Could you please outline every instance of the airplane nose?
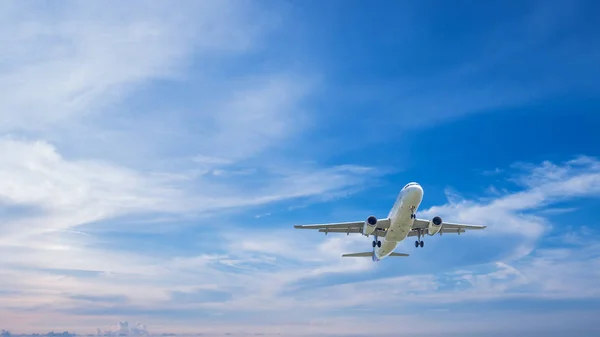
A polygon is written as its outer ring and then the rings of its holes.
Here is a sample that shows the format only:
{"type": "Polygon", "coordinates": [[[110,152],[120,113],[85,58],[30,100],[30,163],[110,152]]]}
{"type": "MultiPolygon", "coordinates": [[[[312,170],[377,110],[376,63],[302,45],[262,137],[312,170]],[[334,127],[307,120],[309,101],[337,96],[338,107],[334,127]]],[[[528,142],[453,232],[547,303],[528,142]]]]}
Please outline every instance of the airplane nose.
{"type": "Polygon", "coordinates": [[[423,189],[420,185],[415,183],[415,185],[410,186],[410,189],[415,193],[419,194],[421,197],[423,194],[423,189]]]}

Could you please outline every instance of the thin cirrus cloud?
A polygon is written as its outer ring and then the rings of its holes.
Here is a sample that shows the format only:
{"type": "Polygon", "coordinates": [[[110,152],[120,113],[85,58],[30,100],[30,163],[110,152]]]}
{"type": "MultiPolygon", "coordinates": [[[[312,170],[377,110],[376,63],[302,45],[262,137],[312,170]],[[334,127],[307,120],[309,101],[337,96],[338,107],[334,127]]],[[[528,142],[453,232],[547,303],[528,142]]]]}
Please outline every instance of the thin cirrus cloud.
{"type": "Polygon", "coordinates": [[[536,239],[549,229],[547,220],[537,215],[535,211],[546,210],[552,205],[575,198],[597,196],[600,192],[599,162],[594,158],[580,156],[561,165],[555,164],[547,161],[538,166],[528,163],[516,163],[512,166],[518,170],[519,174],[508,179],[526,189],[518,193],[512,193],[496,198],[492,201],[486,202],[456,201],[444,206],[432,207],[426,211],[424,215],[443,214],[459,221],[472,221],[491,224],[493,231],[509,234],[517,233],[530,238],[536,239]],[[526,170],[530,174],[522,175],[520,170],[526,170]],[[534,211],[527,214],[523,214],[527,211],[534,211]]]}
{"type": "MultiPolygon", "coordinates": [[[[124,161],[134,153],[139,157],[156,159],[152,152],[162,150],[176,152],[182,141],[194,142],[193,148],[204,155],[249,156],[292,131],[289,122],[299,125],[292,106],[312,89],[300,76],[277,69],[260,73],[249,70],[232,79],[210,69],[259,51],[263,36],[276,26],[278,17],[265,10],[254,18],[258,9],[245,2],[232,3],[225,1],[215,3],[204,2],[182,2],[176,7],[162,1],[144,5],[134,2],[97,5],[74,2],[67,4],[51,4],[47,10],[13,2],[3,3],[3,16],[2,53],[7,61],[0,81],[2,108],[0,118],[2,131],[43,138],[78,156],[94,155],[124,161]],[[181,91],[193,96],[180,106],[176,101],[163,109],[161,102],[153,100],[154,92],[147,82],[171,79],[181,91]],[[185,76],[185,70],[189,65],[199,63],[211,68],[185,76]],[[118,104],[131,99],[137,109],[118,104]],[[142,101],[136,93],[145,95],[142,101]]],[[[188,156],[198,155],[187,146],[188,156]]]]}
{"type": "Polygon", "coordinates": [[[242,2],[237,8],[224,1],[217,4],[206,2],[183,2],[181,7],[174,7],[165,2],[157,2],[140,7],[140,2],[92,4],[73,2],[59,5],[51,3],[46,9],[16,2],[3,2],[4,26],[2,37],[2,51],[8,61],[2,79],[2,98],[3,102],[2,123],[4,130],[21,129],[40,129],[85,114],[96,113],[123,97],[145,81],[177,76],[194,52],[234,53],[251,47],[253,39],[252,25],[244,26],[248,9],[242,2]],[[235,25],[224,25],[219,20],[232,20],[235,25]],[[202,15],[186,15],[186,11],[193,11],[202,15]],[[196,33],[200,29],[204,34],[196,33]]]}
{"type": "MultiPolygon", "coordinates": [[[[244,167],[221,167],[265,150],[301,128],[293,110],[297,102],[309,89],[292,75],[281,73],[256,74],[227,83],[221,78],[207,80],[218,87],[223,102],[207,99],[197,107],[198,112],[182,114],[177,111],[159,114],[151,110],[146,114],[115,114],[113,107],[147,81],[161,79],[179,79],[183,65],[217,55],[235,57],[258,48],[260,38],[277,20],[266,12],[259,24],[252,19],[253,9],[242,3],[184,2],[179,8],[160,2],[141,7],[133,3],[118,6],[100,6],[75,2],[71,6],[51,5],[48,12],[10,1],[4,4],[5,24],[14,23],[12,32],[3,34],[3,52],[11,62],[0,80],[3,84],[1,117],[3,130],[13,135],[2,138],[4,187],[2,194],[7,203],[31,205],[39,213],[39,217],[27,220],[27,232],[46,227],[61,229],[130,213],[202,210],[262,203],[289,197],[303,196],[346,187],[356,175],[365,174],[360,167],[333,167],[324,172],[318,167],[275,173],[285,182],[306,173],[306,185],[287,189],[281,196],[268,185],[250,197],[226,182],[216,183],[208,178],[249,171],[244,167]],[[163,168],[177,162],[177,172],[168,171],[149,174],[139,164],[154,148],[159,155],[162,145],[178,133],[188,144],[179,156],[144,164],[163,168]],[[121,166],[110,161],[127,155],[133,167],[121,166]],[[198,158],[222,157],[219,162],[198,162],[198,158]],[[314,180],[324,178],[334,182],[316,187],[314,180]],[[191,121],[201,124],[195,130],[182,126],[191,121]],[[131,125],[124,129],[118,120],[126,120],[131,125]],[[105,12],[112,7],[118,11],[105,12]]],[[[23,228],[21,220],[3,224],[3,230],[10,232],[23,228]]],[[[166,149],[173,149],[174,144],[167,144],[166,149]]]]}

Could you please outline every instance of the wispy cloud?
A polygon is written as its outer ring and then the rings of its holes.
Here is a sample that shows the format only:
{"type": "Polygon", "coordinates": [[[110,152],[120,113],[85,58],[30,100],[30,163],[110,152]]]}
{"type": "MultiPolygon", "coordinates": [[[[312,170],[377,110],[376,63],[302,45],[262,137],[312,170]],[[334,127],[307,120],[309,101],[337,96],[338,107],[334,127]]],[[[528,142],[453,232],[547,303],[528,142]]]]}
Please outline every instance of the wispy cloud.
{"type": "Polygon", "coordinates": [[[600,195],[600,171],[599,162],[594,158],[582,156],[559,165],[544,161],[540,166],[518,163],[513,166],[520,171],[513,172],[510,181],[514,182],[525,189],[515,193],[506,193],[502,196],[491,200],[473,201],[460,200],[443,206],[432,207],[423,213],[428,216],[438,214],[462,221],[469,221],[489,224],[492,232],[521,235],[535,239],[543,234],[544,230],[549,230],[551,222],[537,215],[536,211],[543,211],[549,206],[564,201],[582,197],[592,197],[600,195]]]}
{"type": "MultiPolygon", "coordinates": [[[[2,289],[10,289],[1,299],[9,311],[2,314],[2,325],[21,310],[62,311],[89,305],[91,309],[109,308],[116,304],[147,308],[160,303],[178,303],[173,294],[192,293],[203,289],[217,291],[239,288],[239,284],[230,279],[231,273],[247,270],[253,262],[263,267],[270,259],[225,251],[213,255],[173,257],[140,253],[132,246],[115,248],[106,232],[152,232],[151,227],[177,229],[182,218],[189,221],[212,217],[206,228],[216,238],[219,234],[211,224],[227,225],[218,219],[219,211],[266,204],[292,198],[318,198],[356,188],[380,173],[371,168],[351,165],[324,167],[310,163],[294,163],[267,154],[263,163],[257,156],[302,131],[310,115],[301,113],[301,102],[317,85],[309,75],[275,70],[238,72],[236,77],[196,67],[193,74],[184,74],[189,64],[228,65],[227,60],[257,52],[267,31],[278,23],[278,17],[242,2],[186,2],[176,6],[161,2],[151,4],[133,3],[98,6],[86,3],[52,4],[44,11],[16,2],[2,4],[5,28],[0,36],[5,63],[0,78],[0,105],[2,163],[0,194],[4,210],[0,246],[2,289]],[[150,81],[171,81],[176,86],[194,83],[194,98],[167,106],[155,97],[143,98],[154,91],[150,81]],[[152,219],[139,223],[139,217],[151,214],[163,216],[162,223],[152,219]],[[196,268],[207,268],[199,274],[196,268]]],[[[33,325],[41,317],[33,315],[27,321],[33,325]]]]}
{"type": "Polygon", "coordinates": [[[72,2],[68,4],[51,4],[45,10],[14,2],[4,2],[3,7],[4,25],[11,30],[3,29],[3,53],[8,61],[2,79],[2,126],[6,132],[21,129],[38,130],[62,124],[69,119],[100,112],[123,98],[144,81],[175,76],[190,59],[197,44],[202,52],[225,52],[246,49],[252,37],[250,29],[240,36],[237,25],[225,26],[220,23],[221,19],[237,21],[242,18],[242,11],[232,10],[228,3],[223,2],[217,5],[206,2],[186,2],[180,7],[171,6],[163,2],[142,5],[134,2],[123,4],[114,2],[101,6],[72,2]],[[199,11],[203,14],[195,17],[186,14],[186,10],[199,11]],[[203,34],[196,34],[200,28],[203,34]]]}

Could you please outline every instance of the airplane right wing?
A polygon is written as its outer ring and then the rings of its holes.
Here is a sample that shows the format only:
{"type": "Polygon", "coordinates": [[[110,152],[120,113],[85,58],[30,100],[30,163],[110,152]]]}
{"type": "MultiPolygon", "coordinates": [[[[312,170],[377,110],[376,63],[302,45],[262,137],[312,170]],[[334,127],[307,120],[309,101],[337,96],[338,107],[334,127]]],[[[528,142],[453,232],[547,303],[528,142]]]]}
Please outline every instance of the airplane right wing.
{"type": "MultiPolygon", "coordinates": [[[[352,222],[328,223],[321,224],[303,225],[295,225],[294,228],[299,229],[315,229],[326,234],[331,233],[345,233],[348,235],[351,233],[363,233],[363,226],[365,225],[365,221],[354,221],[352,222]]],[[[390,219],[382,219],[377,221],[377,229],[370,235],[376,235],[380,237],[384,237],[387,229],[390,225],[390,219]]]]}

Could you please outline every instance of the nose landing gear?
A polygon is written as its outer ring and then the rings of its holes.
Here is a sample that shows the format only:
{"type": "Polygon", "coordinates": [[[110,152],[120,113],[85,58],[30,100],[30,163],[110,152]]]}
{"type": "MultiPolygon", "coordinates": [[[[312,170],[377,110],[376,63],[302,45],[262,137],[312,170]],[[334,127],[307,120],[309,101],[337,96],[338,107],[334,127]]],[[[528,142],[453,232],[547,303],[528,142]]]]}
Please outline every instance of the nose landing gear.
{"type": "Polygon", "coordinates": [[[412,206],[410,207],[411,211],[411,219],[416,219],[416,214],[414,212],[416,208],[415,206],[412,206]]]}

